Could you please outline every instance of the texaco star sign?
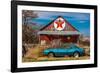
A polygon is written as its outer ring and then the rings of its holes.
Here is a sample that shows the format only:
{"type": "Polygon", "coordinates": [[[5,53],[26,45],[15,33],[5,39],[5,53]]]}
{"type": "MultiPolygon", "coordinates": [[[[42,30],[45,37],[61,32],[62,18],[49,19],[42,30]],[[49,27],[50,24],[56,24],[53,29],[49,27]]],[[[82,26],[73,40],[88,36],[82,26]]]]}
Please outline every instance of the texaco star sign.
{"type": "Polygon", "coordinates": [[[63,18],[59,18],[54,21],[54,26],[56,30],[63,30],[65,27],[65,22],[63,18]]]}

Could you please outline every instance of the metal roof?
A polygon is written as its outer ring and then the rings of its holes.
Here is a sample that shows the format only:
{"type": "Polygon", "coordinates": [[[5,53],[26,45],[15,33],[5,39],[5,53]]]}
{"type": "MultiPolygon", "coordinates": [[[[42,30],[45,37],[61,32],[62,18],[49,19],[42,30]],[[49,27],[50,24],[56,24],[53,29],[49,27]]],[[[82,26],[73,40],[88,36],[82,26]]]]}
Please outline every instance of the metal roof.
{"type": "Polygon", "coordinates": [[[81,33],[77,31],[39,31],[38,34],[45,34],[58,35],[80,35],[81,33]]]}

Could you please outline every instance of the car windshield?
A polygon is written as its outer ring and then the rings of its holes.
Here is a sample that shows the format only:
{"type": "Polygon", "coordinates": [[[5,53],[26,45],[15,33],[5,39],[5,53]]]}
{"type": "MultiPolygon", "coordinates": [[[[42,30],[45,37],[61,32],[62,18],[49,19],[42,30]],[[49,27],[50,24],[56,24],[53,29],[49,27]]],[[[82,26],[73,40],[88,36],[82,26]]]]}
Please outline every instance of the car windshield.
{"type": "Polygon", "coordinates": [[[64,44],[59,45],[61,46],[55,47],[49,47],[48,49],[55,48],[59,48],[62,49],[60,48],[65,49],[71,49],[72,47],[76,47],[77,49],[77,46],[73,44],[64,43],[64,44]]]}
{"type": "Polygon", "coordinates": [[[75,48],[79,48],[77,46],[72,44],[71,46],[70,44],[71,49],[73,46],[75,48]]]}
{"type": "Polygon", "coordinates": [[[71,46],[71,44],[65,43],[63,44],[59,47],[65,49],[66,48],[70,48],[71,46]]]}

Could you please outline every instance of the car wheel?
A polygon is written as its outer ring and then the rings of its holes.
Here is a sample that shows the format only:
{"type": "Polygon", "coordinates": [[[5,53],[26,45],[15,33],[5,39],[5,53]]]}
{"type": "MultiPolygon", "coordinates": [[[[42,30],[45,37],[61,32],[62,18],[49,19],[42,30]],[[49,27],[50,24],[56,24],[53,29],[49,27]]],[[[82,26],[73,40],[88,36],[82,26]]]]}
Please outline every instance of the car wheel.
{"type": "Polygon", "coordinates": [[[48,57],[54,57],[54,53],[50,53],[49,52],[48,57]]]}
{"type": "Polygon", "coordinates": [[[73,55],[73,57],[77,58],[81,55],[77,52],[75,52],[73,55]]]}

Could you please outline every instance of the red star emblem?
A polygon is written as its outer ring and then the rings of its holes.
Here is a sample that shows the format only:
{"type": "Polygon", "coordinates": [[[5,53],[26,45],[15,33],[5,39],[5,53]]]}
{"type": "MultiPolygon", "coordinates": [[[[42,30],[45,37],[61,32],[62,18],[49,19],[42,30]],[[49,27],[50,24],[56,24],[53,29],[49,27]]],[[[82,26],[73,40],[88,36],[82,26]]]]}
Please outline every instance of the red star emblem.
{"type": "Polygon", "coordinates": [[[57,24],[57,28],[60,28],[58,27],[63,28],[62,25],[64,22],[65,21],[63,21],[59,19],[59,21],[58,19],[55,23],[57,24]]]}

